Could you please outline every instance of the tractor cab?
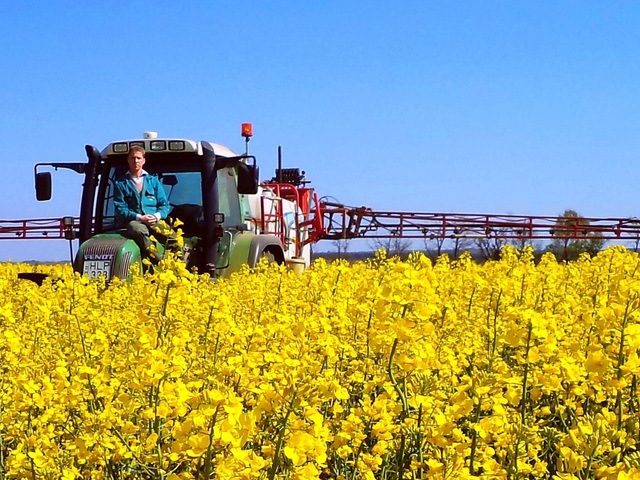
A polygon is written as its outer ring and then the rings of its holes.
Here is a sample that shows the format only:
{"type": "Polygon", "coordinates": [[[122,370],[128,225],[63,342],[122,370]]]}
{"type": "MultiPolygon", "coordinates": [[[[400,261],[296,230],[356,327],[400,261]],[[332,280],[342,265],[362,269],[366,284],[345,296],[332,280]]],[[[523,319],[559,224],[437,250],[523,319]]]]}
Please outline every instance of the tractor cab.
{"type": "MultiPolygon", "coordinates": [[[[203,236],[204,227],[202,155],[196,151],[170,152],[148,151],[146,155],[146,162],[144,168],[148,173],[157,177],[164,189],[171,208],[169,216],[170,221],[178,219],[182,222],[181,228],[187,236],[203,236]]],[[[241,159],[223,146],[213,145],[218,161],[214,171],[217,196],[216,214],[222,227],[234,228],[243,223],[240,206],[241,200],[237,185],[237,164],[241,159]],[[224,159],[228,165],[222,165],[224,159]],[[236,159],[235,163],[228,159],[236,159]]],[[[121,229],[127,226],[122,224],[116,213],[114,202],[114,188],[116,180],[123,178],[128,171],[127,154],[113,153],[113,143],[107,149],[104,171],[97,186],[96,205],[94,219],[94,233],[103,233],[121,229]]]]}
{"type": "Polygon", "coordinates": [[[168,223],[179,220],[184,234],[186,251],[191,254],[188,266],[215,276],[223,274],[233,262],[231,255],[235,236],[241,235],[247,228],[243,214],[247,196],[256,194],[258,187],[258,170],[253,156],[236,154],[222,145],[177,138],[160,138],[153,132],[146,132],[143,138],[113,142],[101,151],[91,146],[85,147],[88,159],[87,163],[50,163],[36,164],[36,195],[39,200],[48,200],[51,196],[51,173],[45,167],[72,169],[85,176],[77,234],[80,244],[74,263],[75,269],[92,277],[101,275],[127,278],[133,266],[141,264],[141,253],[135,243],[123,235],[126,228],[116,214],[114,203],[115,182],[128,172],[127,155],[132,146],[144,147],[146,157],[145,170],[159,179],[171,206],[168,223]]]}

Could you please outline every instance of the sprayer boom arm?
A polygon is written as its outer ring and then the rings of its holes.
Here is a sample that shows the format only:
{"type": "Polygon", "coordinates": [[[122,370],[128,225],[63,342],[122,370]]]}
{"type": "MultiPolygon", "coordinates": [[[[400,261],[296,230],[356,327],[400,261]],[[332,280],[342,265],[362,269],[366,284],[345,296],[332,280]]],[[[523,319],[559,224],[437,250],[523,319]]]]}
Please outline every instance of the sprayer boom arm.
{"type": "Polygon", "coordinates": [[[636,241],[640,239],[640,218],[605,218],[538,216],[487,214],[399,212],[387,211],[376,211],[363,207],[348,207],[324,202],[322,211],[325,229],[321,239],[388,238],[441,239],[470,238],[497,238],[511,240],[536,239],[575,239],[588,237],[606,240],[629,240],[636,241]]]}
{"type": "Polygon", "coordinates": [[[68,238],[68,234],[73,230],[73,225],[78,225],[78,218],[73,219],[73,223],[69,225],[69,217],[66,217],[67,220],[60,218],[25,219],[21,220],[0,220],[0,240],[10,240],[25,239],[29,240],[46,239],[63,239],[68,238]]]}

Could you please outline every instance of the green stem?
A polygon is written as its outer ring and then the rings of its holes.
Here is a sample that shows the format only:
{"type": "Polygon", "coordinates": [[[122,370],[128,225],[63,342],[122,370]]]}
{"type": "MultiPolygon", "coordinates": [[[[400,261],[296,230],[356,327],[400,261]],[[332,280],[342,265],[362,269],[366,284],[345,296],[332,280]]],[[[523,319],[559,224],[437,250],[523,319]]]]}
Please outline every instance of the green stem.
{"type": "Polygon", "coordinates": [[[169,296],[171,285],[169,284],[166,289],[165,295],[163,303],[162,312],[162,316],[165,316],[166,314],[168,304],[169,296]]]}
{"type": "Polygon", "coordinates": [[[496,305],[494,313],[493,324],[493,337],[491,341],[491,348],[490,367],[490,371],[492,371],[493,360],[495,355],[495,351],[497,346],[497,336],[498,338],[497,326],[498,312],[502,294],[502,290],[500,290],[496,301],[496,305]]]}
{"type": "Polygon", "coordinates": [[[277,442],[272,465],[268,474],[268,480],[274,480],[279,464],[279,458],[281,449],[284,442],[284,438],[289,415],[293,410],[294,405],[297,395],[297,389],[293,394],[292,398],[287,411],[283,419],[277,442]]]}
{"type": "MultiPolygon", "coordinates": [[[[474,465],[475,457],[477,446],[477,436],[478,436],[476,428],[473,428],[472,441],[470,454],[470,458],[469,471],[471,475],[474,475],[474,465]]],[[[478,402],[475,407],[474,417],[473,421],[474,425],[478,424],[480,414],[481,406],[481,397],[478,397],[478,402]]]]}
{"type": "MultiPolygon", "coordinates": [[[[366,440],[366,439],[361,441],[358,447],[354,460],[354,464],[353,469],[351,473],[351,480],[355,480],[357,471],[359,458],[362,451],[363,446],[366,440]]],[[[370,432],[371,424],[373,420],[371,418],[365,427],[365,431],[370,432]]]]}
{"type": "Polygon", "coordinates": [[[423,470],[422,466],[424,461],[424,452],[422,446],[422,434],[421,430],[423,411],[423,407],[421,402],[418,409],[416,443],[418,451],[418,461],[421,466],[418,469],[417,478],[423,478],[423,470]]]}
{"type": "MultiPolygon", "coordinates": [[[[524,358],[524,368],[521,403],[521,429],[525,429],[526,418],[527,396],[527,386],[529,366],[528,357],[531,343],[532,331],[532,323],[529,321],[528,326],[526,348],[524,358]]],[[[516,475],[518,471],[518,460],[520,440],[520,433],[519,431],[514,452],[515,457],[514,462],[516,475]]]]}
{"type": "Polygon", "coordinates": [[[204,360],[206,360],[208,350],[207,347],[208,339],[208,335],[211,323],[213,311],[213,305],[210,309],[204,335],[203,345],[204,356],[204,360]]]}
{"type": "Polygon", "coordinates": [[[398,475],[398,479],[404,479],[404,472],[405,468],[404,466],[405,444],[405,436],[402,432],[401,438],[400,447],[398,451],[397,460],[397,464],[396,464],[398,475]]]}
{"type": "Polygon", "coordinates": [[[219,411],[219,405],[218,405],[213,415],[209,431],[209,444],[207,450],[205,454],[204,477],[205,480],[210,478],[211,473],[212,461],[212,449],[214,433],[214,428],[217,420],[217,416],[219,411]]]}
{"type": "Polygon", "coordinates": [[[407,399],[402,390],[399,386],[397,381],[393,373],[393,360],[396,350],[398,343],[398,338],[396,337],[392,346],[392,347],[388,364],[388,373],[392,384],[402,403],[404,417],[408,416],[409,412],[409,408],[407,399]]]}
{"type": "Polygon", "coordinates": [[[584,480],[586,480],[591,476],[590,472],[595,456],[596,451],[597,451],[600,444],[601,439],[600,432],[596,430],[597,441],[592,450],[589,456],[586,468],[583,471],[583,476],[584,480]]]}
{"type": "Polygon", "coordinates": [[[528,355],[530,350],[532,333],[532,326],[531,321],[528,325],[527,337],[527,341],[524,360],[525,360],[523,379],[522,392],[521,419],[522,424],[525,425],[525,420],[527,401],[527,385],[529,368],[528,355]]]}
{"type": "Polygon", "coordinates": [[[214,349],[214,353],[213,366],[215,367],[217,362],[218,350],[219,346],[220,334],[219,331],[216,338],[215,348],[214,349]]]}
{"type": "MultiPolygon", "coordinates": [[[[620,342],[617,363],[617,380],[621,380],[623,376],[622,367],[625,361],[624,354],[624,347],[627,322],[629,317],[629,310],[632,299],[629,299],[627,302],[622,322],[620,342]]],[[[622,393],[619,387],[616,396],[617,418],[617,429],[619,433],[622,429],[623,417],[622,393]]],[[[618,453],[615,458],[616,463],[620,461],[621,453],[618,453]]],[[[620,446],[620,441],[618,438],[614,443],[615,446],[620,446]]]]}
{"type": "Polygon", "coordinates": [[[121,434],[116,428],[112,428],[111,431],[123,444],[131,454],[133,458],[141,468],[145,470],[148,476],[151,477],[152,471],[146,466],[146,462],[144,462],[137,456],[135,452],[127,441],[123,438],[121,434]]]}

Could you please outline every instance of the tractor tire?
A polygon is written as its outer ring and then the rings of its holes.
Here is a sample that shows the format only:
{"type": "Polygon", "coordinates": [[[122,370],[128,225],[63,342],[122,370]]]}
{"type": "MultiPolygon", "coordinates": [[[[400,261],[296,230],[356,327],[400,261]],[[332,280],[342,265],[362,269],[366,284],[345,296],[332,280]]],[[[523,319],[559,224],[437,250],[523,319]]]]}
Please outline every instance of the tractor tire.
{"type": "Polygon", "coordinates": [[[258,263],[264,259],[266,259],[269,264],[276,263],[277,263],[275,255],[271,252],[267,250],[263,250],[259,256],[258,259],[258,263]]]}

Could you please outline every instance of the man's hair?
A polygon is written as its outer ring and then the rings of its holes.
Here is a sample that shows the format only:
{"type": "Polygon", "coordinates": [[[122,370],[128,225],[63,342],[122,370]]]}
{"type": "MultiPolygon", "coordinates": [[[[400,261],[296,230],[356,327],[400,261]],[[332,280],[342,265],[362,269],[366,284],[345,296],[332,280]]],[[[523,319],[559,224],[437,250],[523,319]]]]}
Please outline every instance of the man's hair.
{"type": "Polygon", "coordinates": [[[137,152],[142,153],[143,157],[145,157],[145,149],[142,147],[138,145],[135,145],[130,147],[128,155],[130,155],[133,153],[137,152]]]}

